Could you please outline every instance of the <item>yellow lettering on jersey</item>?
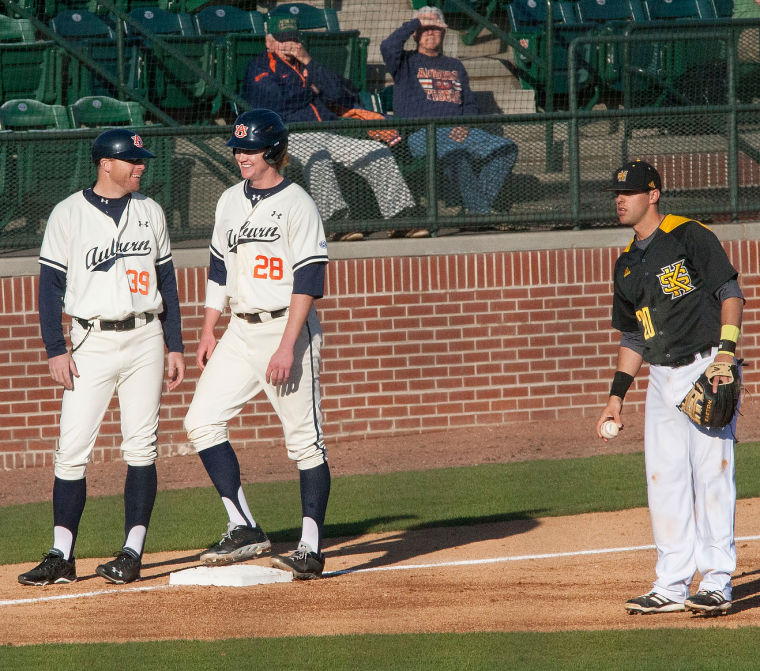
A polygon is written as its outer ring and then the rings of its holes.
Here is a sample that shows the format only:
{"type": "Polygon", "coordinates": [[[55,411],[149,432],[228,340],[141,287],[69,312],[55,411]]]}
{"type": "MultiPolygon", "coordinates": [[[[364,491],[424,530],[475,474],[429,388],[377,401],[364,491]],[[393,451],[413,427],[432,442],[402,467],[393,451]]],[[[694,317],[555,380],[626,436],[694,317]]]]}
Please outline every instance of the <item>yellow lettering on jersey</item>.
{"type": "Polygon", "coordinates": [[[636,313],[637,320],[642,324],[644,340],[647,340],[655,336],[655,331],[651,317],[650,311],[648,307],[644,307],[639,310],[636,313]]]}
{"type": "Polygon", "coordinates": [[[661,269],[661,273],[657,275],[664,293],[674,299],[685,295],[694,290],[694,286],[687,270],[684,265],[684,258],[661,269]]]}

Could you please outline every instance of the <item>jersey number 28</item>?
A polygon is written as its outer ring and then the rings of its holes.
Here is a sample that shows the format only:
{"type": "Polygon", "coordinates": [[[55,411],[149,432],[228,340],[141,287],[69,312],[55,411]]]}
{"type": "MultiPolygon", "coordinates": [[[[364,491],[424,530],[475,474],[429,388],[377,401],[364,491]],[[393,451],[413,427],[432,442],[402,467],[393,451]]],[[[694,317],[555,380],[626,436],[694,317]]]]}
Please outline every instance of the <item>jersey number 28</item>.
{"type": "Polygon", "coordinates": [[[255,256],[256,263],[253,272],[253,277],[257,279],[262,279],[281,280],[283,277],[283,260],[278,257],[269,257],[262,255],[255,256]]]}

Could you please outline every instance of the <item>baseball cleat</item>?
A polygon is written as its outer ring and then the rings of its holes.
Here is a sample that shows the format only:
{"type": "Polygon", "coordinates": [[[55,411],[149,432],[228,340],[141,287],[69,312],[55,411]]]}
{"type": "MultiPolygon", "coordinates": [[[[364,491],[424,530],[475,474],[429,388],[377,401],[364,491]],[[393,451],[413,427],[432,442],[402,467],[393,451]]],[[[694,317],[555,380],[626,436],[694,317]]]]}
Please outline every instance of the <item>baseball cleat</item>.
{"type": "Polygon", "coordinates": [[[18,576],[19,583],[26,585],[43,586],[53,583],[57,584],[70,583],[76,581],[75,559],[73,558],[69,561],[65,560],[61,552],[55,549],[51,549],[44,557],[42,562],[33,569],[18,576]]]}
{"type": "Polygon", "coordinates": [[[324,554],[313,552],[309,546],[304,543],[299,543],[297,550],[287,557],[279,556],[272,557],[272,566],[292,573],[295,579],[306,580],[319,578],[322,574],[324,568],[325,562],[324,554]]]}
{"type": "Polygon", "coordinates": [[[713,615],[717,615],[726,614],[732,605],[731,601],[727,600],[722,591],[718,590],[713,591],[703,590],[699,590],[696,594],[686,599],[685,606],[688,610],[698,614],[713,615]]]}
{"type": "Polygon", "coordinates": [[[633,598],[626,602],[625,607],[629,614],[646,614],[672,612],[681,612],[686,610],[684,603],[673,601],[666,597],[655,592],[650,593],[633,598]]]}
{"type": "Polygon", "coordinates": [[[226,531],[219,542],[200,555],[200,560],[205,564],[217,565],[243,561],[261,556],[265,552],[271,550],[271,543],[265,533],[259,526],[253,527],[238,525],[230,522],[226,531]]]}
{"type": "Polygon", "coordinates": [[[132,582],[140,578],[141,560],[139,556],[132,550],[128,548],[124,548],[117,554],[115,559],[100,565],[95,569],[98,575],[115,584],[123,584],[132,582]]]}

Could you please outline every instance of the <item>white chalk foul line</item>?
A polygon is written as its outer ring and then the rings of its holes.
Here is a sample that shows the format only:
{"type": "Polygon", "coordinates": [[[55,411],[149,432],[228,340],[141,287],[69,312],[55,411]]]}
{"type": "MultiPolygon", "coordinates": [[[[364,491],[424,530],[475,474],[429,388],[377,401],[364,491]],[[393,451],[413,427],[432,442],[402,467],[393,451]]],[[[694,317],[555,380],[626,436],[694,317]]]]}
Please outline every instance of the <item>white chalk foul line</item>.
{"type": "MultiPolygon", "coordinates": [[[[347,569],[339,571],[324,573],[322,577],[329,577],[356,573],[386,571],[395,571],[436,568],[457,566],[480,565],[518,561],[559,558],[564,557],[595,555],[614,553],[629,552],[656,549],[655,545],[646,545],[586,550],[567,552],[535,554],[531,555],[522,555],[472,560],[466,560],[425,564],[415,564],[373,567],[361,569],[347,569]]],[[[760,540],[760,535],[737,537],[734,542],[760,540]]]]}
{"type": "MultiPolygon", "coordinates": [[[[585,550],[566,552],[511,556],[472,560],[464,560],[447,562],[385,566],[355,569],[347,569],[338,571],[323,573],[323,577],[332,577],[357,573],[387,571],[400,571],[450,567],[457,566],[470,566],[531,560],[550,559],[565,557],[596,555],[639,551],[655,549],[655,545],[645,545],[585,550]]],[[[0,601],[0,606],[10,606],[98,596],[131,592],[153,591],[170,588],[169,584],[163,585],[102,590],[91,592],[13,600],[0,601]]],[[[760,540],[760,535],[737,537],[736,542],[760,540]]]]}
{"type": "Polygon", "coordinates": [[[29,604],[71,599],[90,597],[129,592],[135,592],[152,591],[162,589],[166,589],[170,585],[165,585],[151,586],[101,590],[90,592],[50,596],[34,598],[0,601],[0,606],[17,605],[29,604]]]}

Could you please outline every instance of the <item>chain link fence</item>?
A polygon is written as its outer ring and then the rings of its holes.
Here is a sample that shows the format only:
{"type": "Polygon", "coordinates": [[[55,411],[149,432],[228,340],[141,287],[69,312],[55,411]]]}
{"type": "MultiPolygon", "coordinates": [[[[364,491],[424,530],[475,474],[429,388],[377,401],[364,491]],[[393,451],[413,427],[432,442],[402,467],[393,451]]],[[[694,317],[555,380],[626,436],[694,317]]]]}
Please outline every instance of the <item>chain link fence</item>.
{"type": "MultiPolygon", "coordinates": [[[[400,119],[392,113],[392,82],[379,57],[379,41],[412,16],[411,2],[357,2],[313,3],[336,14],[341,30],[305,29],[307,47],[354,85],[364,107],[382,111],[386,118],[289,124],[291,161],[285,176],[308,189],[320,207],[328,235],[359,231],[369,237],[423,227],[435,235],[484,230],[549,230],[617,225],[609,193],[602,191],[613,172],[625,159],[642,158],[656,165],[664,178],[663,208],[710,223],[757,218],[760,202],[760,20],[683,17],[657,23],[582,15],[583,0],[532,2],[544,10],[529,30],[523,15],[514,13],[521,0],[483,3],[448,0],[441,2],[449,24],[444,50],[464,61],[481,107],[481,116],[434,119],[400,119]],[[440,156],[441,133],[462,126],[515,142],[518,160],[484,213],[472,207],[457,173],[440,156]],[[532,107],[520,107],[527,91],[532,107]],[[573,22],[561,14],[571,6],[573,22]]],[[[17,250],[38,247],[51,207],[71,193],[92,184],[95,176],[89,154],[92,141],[105,125],[128,125],[137,129],[157,158],[150,161],[140,189],[164,206],[174,242],[209,239],[217,197],[240,177],[226,143],[236,111],[246,106],[239,95],[248,60],[265,48],[257,22],[287,3],[237,3],[236,9],[260,14],[242,34],[168,36],[140,27],[125,0],[82,3],[91,9],[61,9],[67,3],[0,0],[6,15],[27,22],[27,42],[0,43],[0,250],[17,250]],[[53,20],[63,12],[91,11],[113,28],[109,37],[75,39],[56,32],[53,20]],[[24,80],[36,72],[36,89],[23,92],[24,80]],[[133,107],[109,107],[115,97],[133,107]]],[[[473,160],[472,168],[480,184],[488,182],[487,167],[493,156],[473,160]]],[[[219,6],[183,0],[197,27],[199,12],[219,6]]],[[[182,13],[166,0],[166,13],[182,13]]]]}

